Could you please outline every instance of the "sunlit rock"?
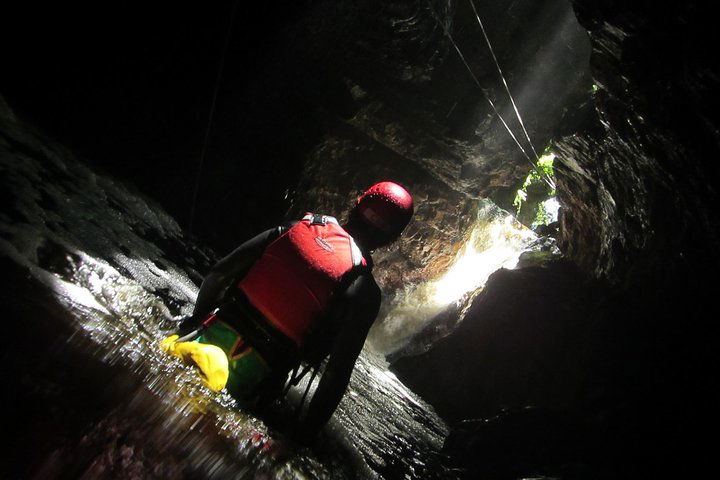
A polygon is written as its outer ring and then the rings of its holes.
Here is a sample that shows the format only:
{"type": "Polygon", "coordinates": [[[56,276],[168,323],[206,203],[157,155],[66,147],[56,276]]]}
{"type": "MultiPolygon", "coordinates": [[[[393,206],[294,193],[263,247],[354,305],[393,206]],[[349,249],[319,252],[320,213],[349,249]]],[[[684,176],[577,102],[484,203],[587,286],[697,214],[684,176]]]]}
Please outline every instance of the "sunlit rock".
{"type": "Polygon", "coordinates": [[[445,270],[440,274],[426,279],[416,284],[410,284],[397,290],[385,301],[378,319],[370,332],[369,341],[373,348],[386,354],[393,354],[401,350],[405,352],[428,348],[432,342],[453,328],[463,317],[461,313],[468,303],[484,285],[490,274],[501,268],[514,268],[522,251],[536,240],[536,235],[518,222],[507,212],[497,207],[489,200],[476,202],[477,210],[475,220],[462,246],[445,270]]]}

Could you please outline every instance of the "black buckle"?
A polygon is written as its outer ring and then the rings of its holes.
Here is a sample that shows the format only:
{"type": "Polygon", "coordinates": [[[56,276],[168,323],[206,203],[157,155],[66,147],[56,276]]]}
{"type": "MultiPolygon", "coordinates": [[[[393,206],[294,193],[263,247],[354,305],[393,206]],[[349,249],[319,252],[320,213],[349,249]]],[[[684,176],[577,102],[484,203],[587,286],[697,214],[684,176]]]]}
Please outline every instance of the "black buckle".
{"type": "Polygon", "coordinates": [[[313,214],[312,216],[311,225],[326,225],[327,223],[326,217],[325,215],[313,214]]]}

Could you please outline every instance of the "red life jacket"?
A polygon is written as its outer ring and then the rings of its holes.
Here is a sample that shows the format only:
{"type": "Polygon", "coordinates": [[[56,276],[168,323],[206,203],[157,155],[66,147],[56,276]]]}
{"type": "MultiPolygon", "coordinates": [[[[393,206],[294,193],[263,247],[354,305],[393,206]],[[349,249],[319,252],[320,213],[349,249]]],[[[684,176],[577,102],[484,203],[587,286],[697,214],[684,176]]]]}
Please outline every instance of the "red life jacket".
{"type": "Polygon", "coordinates": [[[260,258],[250,269],[238,285],[253,306],[263,314],[268,322],[300,346],[325,313],[332,295],[337,289],[346,274],[361,265],[367,265],[352,237],[338,224],[335,218],[327,216],[307,214],[304,218],[268,246],[260,258]]]}

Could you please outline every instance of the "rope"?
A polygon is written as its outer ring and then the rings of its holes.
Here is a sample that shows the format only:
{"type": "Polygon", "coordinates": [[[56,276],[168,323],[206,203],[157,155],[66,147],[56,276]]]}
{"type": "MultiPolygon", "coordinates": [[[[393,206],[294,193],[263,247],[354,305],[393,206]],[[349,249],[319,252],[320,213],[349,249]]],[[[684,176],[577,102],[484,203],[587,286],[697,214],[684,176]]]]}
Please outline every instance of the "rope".
{"type": "Polygon", "coordinates": [[[296,415],[297,417],[300,413],[304,404],[309,391],[317,375],[319,368],[314,369],[306,387],[300,402],[296,410],[296,415]]]}
{"type": "Polygon", "coordinates": [[[238,5],[239,1],[235,0],[233,5],[225,38],[221,57],[215,81],[214,89],[206,127],[202,145],[193,193],[188,226],[188,232],[192,233],[195,214],[196,205],[199,192],[201,177],[205,159],[207,146],[215,113],[216,104],[228,49],[231,37],[238,5]]]}
{"type": "MultiPolygon", "coordinates": [[[[426,0],[430,10],[437,23],[442,29],[449,40],[474,81],[482,93],[494,113],[501,122],[527,161],[541,176],[548,185],[554,190],[555,184],[546,173],[542,171],[530,157],[495,106],[482,86],[466,60],[460,49],[448,29],[439,17],[430,0],[426,0]]],[[[537,158],[537,154],[533,147],[533,151],[537,158]]],[[[486,38],[489,46],[489,39],[486,38]]]]}
{"type": "Polygon", "coordinates": [[[282,393],[282,398],[287,394],[291,387],[297,385],[300,381],[307,373],[312,367],[310,365],[306,366],[301,372],[299,363],[293,370],[287,383],[282,393]]]}
{"type": "Polygon", "coordinates": [[[485,40],[494,62],[500,77],[510,100],[518,121],[535,156],[536,160],[540,159],[526,129],[513,97],[509,89],[507,82],[505,78],[485,29],[477,11],[473,0],[469,0],[471,6],[482,31],[485,40]]]}

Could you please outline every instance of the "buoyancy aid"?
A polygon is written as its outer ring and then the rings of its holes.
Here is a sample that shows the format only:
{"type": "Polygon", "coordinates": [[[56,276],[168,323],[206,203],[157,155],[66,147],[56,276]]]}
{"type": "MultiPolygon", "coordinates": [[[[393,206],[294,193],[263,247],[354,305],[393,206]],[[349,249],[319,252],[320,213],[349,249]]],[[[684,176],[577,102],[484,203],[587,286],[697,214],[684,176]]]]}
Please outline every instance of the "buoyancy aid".
{"type": "Polygon", "coordinates": [[[315,328],[327,309],[333,294],[354,270],[368,265],[352,238],[338,223],[336,219],[330,216],[307,214],[303,219],[269,245],[258,260],[239,283],[239,287],[253,306],[266,318],[269,323],[293,341],[298,347],[302,346],[310,331],[315,328]]]}

